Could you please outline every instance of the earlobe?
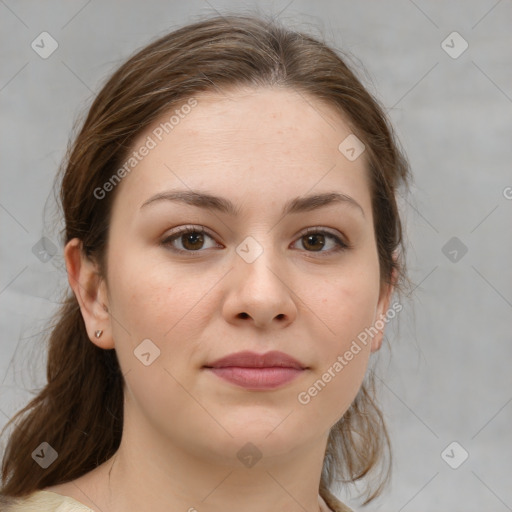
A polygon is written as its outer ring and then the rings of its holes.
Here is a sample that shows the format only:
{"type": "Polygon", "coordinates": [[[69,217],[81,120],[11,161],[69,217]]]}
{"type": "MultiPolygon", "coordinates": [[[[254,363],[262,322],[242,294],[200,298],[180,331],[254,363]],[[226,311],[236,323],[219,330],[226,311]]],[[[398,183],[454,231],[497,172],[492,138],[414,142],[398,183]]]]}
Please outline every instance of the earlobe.
{"type": "Polygon", "coordinates": [[[67,242],[64,252],[69,283],[78,301],[87,331],[90,340],[99,347],[105,349],[114,348],[110,327],[111,326],[105,282],[101,277],[96,263],[90,260],[82,251],[82,240],[75,238],[67,242]],[[97,335],[100,330],[101,334],[97,335]]]}

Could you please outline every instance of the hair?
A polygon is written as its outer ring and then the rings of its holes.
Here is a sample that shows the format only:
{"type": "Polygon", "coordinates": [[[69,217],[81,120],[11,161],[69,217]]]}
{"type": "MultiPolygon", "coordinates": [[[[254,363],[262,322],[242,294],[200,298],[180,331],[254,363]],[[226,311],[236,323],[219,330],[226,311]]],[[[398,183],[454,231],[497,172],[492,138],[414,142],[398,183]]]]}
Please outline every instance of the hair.
{"type": "MultiPolygon", "coordinates": [[[[408,163],[383,109],[350,69],[339,52],[317,38],[291,29],[263,16],[230,14],[200,20],[160,37],[130,57],[107,81],[95,98],[77,135],[68,144],[67,151],[56,177],[60,187],[60,200],[65,222],[61,235],[64,244],[76,237],[82,241],[83,254],[98,263],[100,275],[106,277],[106,245],[115,190],[100,200],[92,192],[98,187],[102,187],[123,163],[137,135],[175,106],[203,92],[220,92],[239,87],[278,87],[306,94],[322,102],[347,119],[352,131],[366,145],[364,156],[369,178],[381,283],[391,283],[398,292],[406,281],[403,235],[396,198],[399,187],[407,185],[410,173],[408,163]]],[[[8,441],[2,464],[2,496],[13,498],[78,478],[109,459],[119,447],[123,428],[123,400],[124,380],[114,349],[103,350],[91,342],[75,295],[68,290],[52,320],[48,336],[47,384],[30,403],[16,414],[4,428],[17,421],[8,441]],[[32,460],[33,451],[44,440],[57,450],[58,458],[46,470],[32,460]]],[[[365,504],[378,496],[389,478],[391,467],[390,442],[383,416],[376,402],[371,371],[370,376],[362,385],[354,401],[340,420],[330,429],[320,484],[320,494],[327,495],[334,482],[365,484],[365,504]]]]}

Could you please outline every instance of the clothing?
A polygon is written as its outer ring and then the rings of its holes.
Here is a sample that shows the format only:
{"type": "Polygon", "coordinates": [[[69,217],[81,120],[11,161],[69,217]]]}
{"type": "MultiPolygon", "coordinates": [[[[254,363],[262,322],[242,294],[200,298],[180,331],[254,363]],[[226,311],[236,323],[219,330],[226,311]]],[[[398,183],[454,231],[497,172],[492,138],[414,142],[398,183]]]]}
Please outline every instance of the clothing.
{"type": "MultiPolygon", "coordinates": [[[[72,498],[55,493],[56,492],[39,490],[27,496],[20,498],[15,498],[13,504],[1,508],[2,512],[96,512],[88,507],[72,498]]],[[[332,494],[324,490],[323,492],[327,502],[319,493],[318,500],[322,512],[353,512],[343,504],[332,494]]]]}
{"type": "Polygon", "coordinates": [[[2,507],[2,512],[89,512],[96,512],[83,504],[69,497],[65,496],[49,491],[40,490],[18,499],[17,497],[14,505],[7,505],[7,508],[2,507]]]}

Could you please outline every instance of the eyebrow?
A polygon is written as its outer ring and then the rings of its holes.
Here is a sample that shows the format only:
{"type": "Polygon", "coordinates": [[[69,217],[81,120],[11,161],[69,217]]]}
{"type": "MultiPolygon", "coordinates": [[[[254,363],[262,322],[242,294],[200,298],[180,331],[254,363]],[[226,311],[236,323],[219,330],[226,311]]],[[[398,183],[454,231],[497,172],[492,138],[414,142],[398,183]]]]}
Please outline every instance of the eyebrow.
{"type": "MultiPolygon", "coordinates": [[[[207,210],[220,212],[228,215],[234,217],[240,216],[241,210],[232,203],[229,199],[194,190],[169,190],[157,194],[151,197],[144,202],[140,209],[160,201],[168,201],[179,202],[198,207],[207,210]]],[[[344,204],[357,210],[365,217],[364,211],[360,204],[350,196],[336,192],[329,192],[307,196],[297,197],[287,202],[284,206],[282,211],[282,215],[293,214],[311,211],[320,208],[335,204],[344,204]]]]}

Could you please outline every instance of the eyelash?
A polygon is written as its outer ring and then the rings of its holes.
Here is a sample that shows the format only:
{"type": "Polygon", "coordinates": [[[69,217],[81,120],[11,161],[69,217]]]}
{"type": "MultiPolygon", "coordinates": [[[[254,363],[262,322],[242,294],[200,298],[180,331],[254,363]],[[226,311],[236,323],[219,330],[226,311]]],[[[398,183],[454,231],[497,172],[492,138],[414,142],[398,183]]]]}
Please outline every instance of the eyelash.
{"type": "MultiPolygon", "coordinates": [[[[191,226],[193,225],[184,227],[162,240],[161,245],[176,253],[182,254],[186,253],[190,254],[204,252],[204,249],[200,249],[195,251],[179,249],[171,245],[173,241],[186,234],[193,233],[198,233],[209,236],[213,239],[214,237],[205,230],[203,226],[191,226]]],[[[317,228],[309,228],[301,234],[297,240],[307,235],[314,234],[320,234],[328,237],[334,240],[336,246],[333,250],[327,251],[305,251],[314,254],[319,254],[323,257],[322,253],[325,255],[331,255],[334,253],[345,251],[353,247],[336,235],[323,229],[317,228]]]]}

